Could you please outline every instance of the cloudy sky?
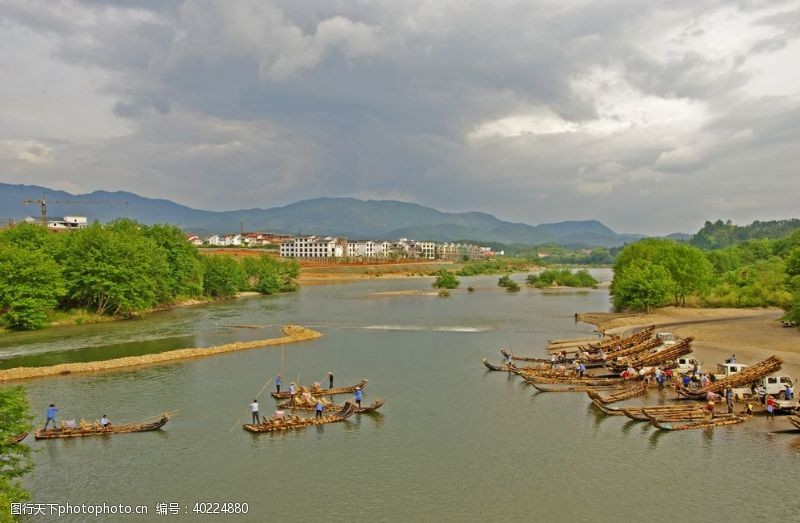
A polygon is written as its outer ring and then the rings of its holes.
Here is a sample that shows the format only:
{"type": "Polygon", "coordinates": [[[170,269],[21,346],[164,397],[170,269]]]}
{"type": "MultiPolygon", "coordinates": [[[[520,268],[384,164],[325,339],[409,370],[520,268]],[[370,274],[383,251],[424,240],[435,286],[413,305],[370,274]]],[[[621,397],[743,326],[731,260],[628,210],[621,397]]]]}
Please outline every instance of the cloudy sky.
{"type": "Polygon", "coordinates": [[[449,211],[481,210],[507,220],[535,223],[596,218],[620,232],[660,233],[696,231],[706,219],[729,218],[738,223],[800,216],[800,0],[539,1],[405,0],[197,0],[38,1],[0,0],[0,182],[37,184],[79,193],[100,189],[125,190],[212,210],[276,206],[323,195],[411,201],[449,211]]]}

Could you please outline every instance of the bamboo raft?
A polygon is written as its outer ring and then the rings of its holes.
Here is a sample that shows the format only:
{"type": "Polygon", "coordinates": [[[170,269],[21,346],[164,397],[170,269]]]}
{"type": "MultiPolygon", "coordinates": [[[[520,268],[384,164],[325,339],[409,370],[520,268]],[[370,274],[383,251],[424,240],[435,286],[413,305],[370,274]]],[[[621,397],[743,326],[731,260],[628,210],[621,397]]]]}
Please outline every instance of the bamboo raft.
{"type": "Polygon", "coordinates": [[[355,413],[355,406],[350,401],[346,402],[342,411],[319,418],[302,418],[295,416],[288,416],[283,419],[270,420],[265,418],[260,424],[243,424],[243,429],[252,433],[269,433],[300,429],[305,427],[333,423],[343,421],[351,416],[355,413]]]}
{"type": "MultiPolygon", "coordinates": [[[[310,392],[314,394],[326,396],[331,395],[344,394],[354,392],[356,388],[364,389],[368,383],[368,379],[362,379],[359,383],[350,386],[330,388],[331,389],[324,389],[312,387],[298,387],[296,390],[296,394],[301,394],[304,392],[310,392]]],[[[287,399],[291,397],[291,395],[288,390],[279,393],[275,392],[271,392],[272,397],[276,399],[287,399]]]]}
{"type": "Polygon", "coordinates": [[[697,389],[691,389],[679,384],[675,387],[678,395],[686,398],[698,400],[706,399],[708,392],[713,392],[718,394],[726,388],[736,388],[745,386],[759,379],[780,369],[783,362],[781,358],[773,355],[765,360],[734,374],[719,380],[710,383],[704,387],[697,389]]]}
{"type": "Polygon", "coordinates": [[[640,386],[630,387],[624,391],[606,396],[602,396],[595,390],[590,390],[586,391],[588,396],[592,399],[604,404],[612,403],[643,395],[648,391],[646,386],[643,382],[640,386]]]}
{"type": "Polygon", "coordinates": [[[483,358],[482,362],[489,370],[494,371],[520,373],[544,373],[553,371],[549,363],[546,365],[542,364],[535,366],[530,366],[518,367],[513,364],[503,363],[500,365],[495,365],[490,363],[487,358],[483,358]]]}
{"type": "Polygon", "coordinates": [[[532,384],[567,385],[580,385],[592,387],[617,386],[621,386],[624,381],[619,378],[594,378],[590,377],[580,378],[576,376],[568,377],[553,377],[532,375],[517,373],[526,381],[532,384]]]}
{"type": "Polygon", "coordinates": [[[624,415],[622,408],[616,407],[611,407],[602,403],[596,399],[592,399],[592,404],[602,412],[607,415],[617,416],[624,415]]]}
{"type": "Polygon", "coordinates": [[[620,337],[616,335],[610,335],[598,341],[597,337],[572,338],[559,340],[549,340],[548,345],[546,350],[549,352],[558,352],[565,351],[569,353],[573,353],[578,351],[578,347],[586,345],[593,342],[600,343],[606,341],[615,341],[620,339],[620,337]]]}
{"type": "Polygon", "coordinates": [[[618,385],[612,385],[598,388],[597,386],[580,386],[568,385],[564,386],[564,384],[559,385],[535,383],[536,382],[530,382],[531,385],[540,392],[583,392],[601,390],[618,390],[622,387],[618,385]]]}
{"type": "Polygon", "coordinates": [[[673,425],[672,423],[662,422],[654,417],[650,417],[650,423],[655,427],[664,431],[677,431],[693,429],[700,429],[741,423],[745,421],[746,417],[738,415],[729,415],[731,416],[717,417],[710,420],[704,420],[696,422],[673,425]]]}
{"type": "Polygon", "coordinates": [[[23,432],[9,439],[8,445],[12,445],[17,444],[23,441],[29,434],[29,432],[23,432]]]}
{"type": "Polygon", "coordinates": [[[655,337],[643,341],[629,347],[616,350],[604,351],[602,358],[599,352],[590,353],[588,352],[583,352],[583,357],[589,361],[596,362],[601,364],[615,360],[615,359],[643,354],[662,345],[664,341],[659,338],[655,337]]]}
{"type": "Polygon", "coordinates": [[[503,363],[501,366],[490,364],[487,358],[482,358],[482,362],[489,370],[494,371],[514,372],[517,368],[513,364],[509,365],[508,363],[503,363]]]}
{"type": "Polygon", "coordinates": [[[48,430],[41,429],[36,431],[34,435],[36,439],[49,439],[79,437],[141,432],[145,432],[157,430],[163,427],[169,421],[169,414],[165,413],[156,422],[140,422],[117,425],[112,424],[104,428],[94,425],[86,427],[68,428],[63,428],[48,430]]]}
{"type": "Polygon", "coordinates": [[[633,407],[621,407],[620,409],[624,415],[631,419],[639,421],[649,421],[650,415],[657,417],[688,414],[692,414],[696,411],[702,413],[704,410],[702,405],[661,405],[657,406],[633,407]]]}
{"type": "Polygon", "coordinates": [[[678,343],[654,353],[641,353],[638,355],[628,357],[606,363],[606,368],[613,371],[621,371],[630,366],[634,368],[638,368],[656,366],[675,360],[680,357],[692,352],[691,345],[695,338],[690,336],[680,340],[678,343]]]}
{"type": "MultiPolygon", "coordinates": [[[[500,349],[500,353],[501,353],[504,359],[511,357],[513,361],[520,361],[531,362],[549,366],[552,365],[552,360],[548,358],[539,358],[535,357],[521,356],[510,353],[504,349],[500,349]]],[[[575,358],[569,358],[565,361],[568,363],[573,363],[575,358]]]]}
{"type": "MultiPolygon", "coordinates": [[[[277,407],[281,409],[302,410],[314,411],[316,408],[316,402],[310,404],[297,402],[293,405],[290,399],[282,402],[278,403],[277,407]]],[[[354,413],[358,414],[371,413],[377,411],[384,404],[384,400],[380,399],[377,399],[370,405],[360,407],[354,404],[354,413]]],[[[332,412],[337,413],[343,411],[347,403],[339,405],[331,404],[325,405],[324,412],[332,412]]]]}

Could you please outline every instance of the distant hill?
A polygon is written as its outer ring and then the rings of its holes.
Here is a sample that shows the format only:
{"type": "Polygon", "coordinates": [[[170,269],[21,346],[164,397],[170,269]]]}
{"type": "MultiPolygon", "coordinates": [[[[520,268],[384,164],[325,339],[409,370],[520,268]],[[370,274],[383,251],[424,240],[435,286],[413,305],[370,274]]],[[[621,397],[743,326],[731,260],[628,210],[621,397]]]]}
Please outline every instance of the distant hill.
{"type": "Polygon", "coordinates": [[[87,194],[75,195],[38,186],[0,184],[0,220],[21,219],[27,216],[39,217],[39,205],[22,205],[25,199],[38,199],[46,192],[49,216],[78,215],[105,222],[121,217],[128,217],[146,224],[167,223],[176,224],[188,232],[203,234],[238,231],[242,222],[245,230],[344,236],[355,239],[390,239],[404,237],[421,240],[450,241],[467,238],[478,241],[534,245],[553,243],[564,245],[613,247],[639,239],[642,235],[618,234],[598,221],[570,221],[537,225],[507,222],[483,212],[447,213],[413,203],[385,200],[361,200],[353,198],[320,198],[302,201],[281,207],[220,212],[194,209],[166,200],[144,198],[132,193],[99,191],[87,194]],[[108,203],[82,203],[90,201],[113,202],[127,202],[127,205],[108,203]],[[66,201],[74,203],[56,203],[66,201]]]}

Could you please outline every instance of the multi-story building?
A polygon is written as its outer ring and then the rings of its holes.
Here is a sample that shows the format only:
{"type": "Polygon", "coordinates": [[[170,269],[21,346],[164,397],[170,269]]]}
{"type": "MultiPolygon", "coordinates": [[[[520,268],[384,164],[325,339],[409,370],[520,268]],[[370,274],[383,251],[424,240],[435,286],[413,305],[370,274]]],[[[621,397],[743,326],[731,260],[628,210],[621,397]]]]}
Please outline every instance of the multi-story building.
{"type": "Polygon", "coordinates": [[[302,236],[286,239],[281,242],[280,251],[280,256],[290,258],[318,259],[333,258],[343,258],[347,252],[347,241],[343,238],[328,237],[322,238],[315,236],[302,236]]]}

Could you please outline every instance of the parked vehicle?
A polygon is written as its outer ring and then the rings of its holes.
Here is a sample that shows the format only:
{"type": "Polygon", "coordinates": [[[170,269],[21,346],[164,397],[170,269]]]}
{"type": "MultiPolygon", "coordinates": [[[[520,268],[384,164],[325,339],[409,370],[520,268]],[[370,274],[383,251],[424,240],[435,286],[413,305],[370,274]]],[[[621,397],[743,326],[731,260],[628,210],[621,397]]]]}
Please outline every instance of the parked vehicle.
{"type": "Polygon", "coordinates": [[[676,337],[672,333],[666,332],[660,332],[655,335],[662,341],[663,346],[667,346],[674,345],[677,343],[676,337]]]}
{"type": "Polygon", "coordinates": [[[732,375],[733,374],[740,372],[748,366],[744,364],[734,363],[718,363],[717,366],[717,370],[714,374],[716,379],[722,379],[732,375]]]}
{"type": "Polygon", "coordinates": [[[677,365],[676,372],[680,374],[687,374],[692,372],[696,368],[697,372],[701,372],[701,368],[702,362],[698,362],[695,358],[687,357],[681,357],[677,359],[677,365]]]}

